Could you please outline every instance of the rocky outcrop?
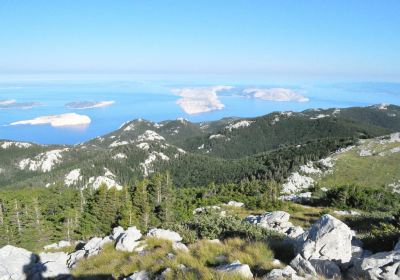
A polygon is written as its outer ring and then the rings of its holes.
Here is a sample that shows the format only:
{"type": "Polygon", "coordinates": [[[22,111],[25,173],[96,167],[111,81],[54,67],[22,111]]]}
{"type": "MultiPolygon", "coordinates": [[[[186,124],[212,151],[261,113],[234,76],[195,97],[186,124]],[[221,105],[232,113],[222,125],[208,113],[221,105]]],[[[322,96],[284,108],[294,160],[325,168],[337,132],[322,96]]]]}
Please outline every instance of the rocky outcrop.
{"type": "MultiPolygon", "coordinates": [[[[142,244],[138,241],[142,236],[141,232],[135,227],[129,227],[126,231],[122,233],[118,230],[117,234],[119,234],[119,236],[116,242],[115,249],[121,251],[132,252],[138,247],[142,244]]],[[[115,232],[114,235],[116,235],[115,232]]]]}
{"type": "Polygon", "coordinates": [[[148,237],[154,237],[156,238],[168,240],[172,242],[178,242],[182,241],[182,237],[176,232],[168,230],[155,228],[156,229],[151,229],[147,234],[148,237]]]}
{"type": "Polygon", "coordinates": [[[299,253],[291,262],[290,265],[298,274],[303,275],[311,275],[315,276],[316,275],[316,271],[312,264],[307,260],[303,258],[299,253]]]}
{"type": "Polygon", "coordinates": [[[294,238],[302,234],[305,231],[300,227],[296,227],[289,221],[290,217],[289,213],[282,211],[275,211],[273,212],[267,212],[261,215],[255,216],[251,215],[251,216],[246,217],[245,221],[249,222],[258,226],[284,234],[290,237],[294,238]]]}
{"type": "Polygon", "coordinates": [[[310,229],[297,238],[298,251],[306,260],[315,259],[321,259],[333,261],[341,265],[348,264],[352,257],[352,240],[354,234],[348,226],[339,220],[328,214],[326,214],[319,219],[310,229]]]}
{"type": "Polygon", "coordinates": [[[367,257],[355,260],[353,266],[350,270],[348,274],[350,278],[355,279],[378,280],[385,279],[389,280],[396,279],[400,279],[400,251],[393,250],[389,252],[383,252],[377,253],[367,257]]]}
{"type": "Polygon", "coordinates": [[[184,244],[180,242],[174,242],[172,245],[172,249],[176,251],[180,251],[189,252],[189,248],[184,244]]]}
{"type": "Polygon", "coordinates": [[[240,276],[244,278],[252,279],[253,277],[253,275],[251,271],[249,266],[246,264],[241,264],[240,261],[236,261],[234,262],[226,265],[222,265],[216,268],[217,271],[224,274],[231,274],[240,276]]]}
{"type": "Polygon", "coordinates": [[[40,263],[36,266],[40,268],[35,270],[40,273],[42,277],[47,278],[60,278],[61,276],[65,276],[71,274],[67,266],[67,262],[68,256],[65,252],[56,252],[54,253],[39,253],[40,263]]]}
{"type": "Polygon", "coordinates": [[[244,207],[244,203],[235,201],[230,201],[224,205],[227,205],[225,206],[238,207],[244,207]]]}
{"type": "Polygon", "coordinates": [[[126,280],[150,280],[149,274],[145,271],[139,271],[137,272],[136,272],[129,276],[123,279],[126,280]]]}
{"type": "Polygon", "coordinates": [[[112,238],[109,236],[103,238],[95,237],[91,239],[85,244],[83,248],[74,252],[69,254],[68,256],[67,263],[68,268],[73,268],[76,264],[78,260],[92,256],[98,254],[104,246],[106,244],[112,242],[112,238]]]}
{"type": "Polygon", "coordinates": [[[298,280],[302,279],[302,278],[298,276],[295,270],[290,266],[286,266],[285,268],[281,269],[274,269],[267,275],[262,279],[265,280],[278,280],[289,279],[298,280]]]}
{"type": "Polygon", "coordinates": [[[15,247],[10,245],[6,245],[0,249],[0,280],[22,280],[30,278],[33,270],[38,260],[38,257],[32,253],[24,249],[15,247]]]}
{"type": "Polygon", "coordinates": [[[60,241],[57,243],[55,243],[44,246],[44,250],[56,250],[71,246],[72,245],[71,242],[67,241],[60,241]]]}

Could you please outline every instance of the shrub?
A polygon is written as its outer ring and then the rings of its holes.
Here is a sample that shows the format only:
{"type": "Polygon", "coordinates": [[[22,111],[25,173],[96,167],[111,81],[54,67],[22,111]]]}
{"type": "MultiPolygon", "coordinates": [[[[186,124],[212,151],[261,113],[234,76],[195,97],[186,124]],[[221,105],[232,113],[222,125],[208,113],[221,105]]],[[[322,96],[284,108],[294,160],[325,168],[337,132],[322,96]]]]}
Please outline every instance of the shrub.
{"type": "Polygon", "coordinates": [[[348,186],[343,186],[331,189],[328,191],[326,193],[320,200],[324,205],[331,206],[344,209],[354,208],[363,210],[368,211],[392,211],[398,208],[399,204],[398,195],[383,187],[363,187],[352,185],[348,186]]]}

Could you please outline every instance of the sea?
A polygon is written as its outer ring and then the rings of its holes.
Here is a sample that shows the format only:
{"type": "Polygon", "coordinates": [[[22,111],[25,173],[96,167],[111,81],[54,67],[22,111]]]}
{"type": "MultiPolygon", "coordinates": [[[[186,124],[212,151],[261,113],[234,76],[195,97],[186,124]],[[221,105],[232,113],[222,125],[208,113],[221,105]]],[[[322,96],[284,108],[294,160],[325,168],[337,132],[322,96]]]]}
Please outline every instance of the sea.
{"type": "Polygon", "coordinates": [[[340,108],[356,106],[366,106],[383,103],[400,105],[400,83],[384,82],[299,82],[293,83],[262,81],[255,83],[231,81],[227,80],[219,81],[215,79],[211,81],[154,79],[110,79],[20,79],[0,79],[0,139],[5,139],[34,142],[42,144],[77,144],[108,133],[119,128],[124,122],[139,118],[157,122],[182,118],[195,122],[199,122],[220,119],[226,117],[254,117],[277,111],[300,111],[312,108],[340,108]],[[190,114],[185,112],[177,101],[183,97],[176,95],[176,89],[221,86],[230,86],[234,88],[226,92],[217,93],[217,100],[224,107],[207,112],[190,114]],[[263,89],[278,88],[286,88],[298,93],[307,98],[309,102],[263,100],[259,98],[245,97],[238,93],[248,88],[259,88],[263,89]],[[32,124],[10,125],[16,122],[47,116],[58,115],[72,113],[88,116],[91,120],[90,124],[71,126],[53,126],[49,124],[32,124]],[[100,104],[107,101],[107,106],[78,106],[75,104],[100,104]]]}

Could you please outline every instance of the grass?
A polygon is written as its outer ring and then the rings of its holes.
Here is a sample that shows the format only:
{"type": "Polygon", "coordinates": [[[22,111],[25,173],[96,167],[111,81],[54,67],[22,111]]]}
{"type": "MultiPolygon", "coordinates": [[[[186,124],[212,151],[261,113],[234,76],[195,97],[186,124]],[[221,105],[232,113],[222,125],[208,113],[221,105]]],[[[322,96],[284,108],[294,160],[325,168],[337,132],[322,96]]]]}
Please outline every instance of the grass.
{"type": "Polygon", "coordinates": [[[377,144],[374,140],[368,140],[360,146],[342,154],[333,157],[337,159],[332,173],[322,177],[318,180],[320,187],[329,187],[350,184],[354,184],[364,186],[379,186],[384,185],[386,186],[399,180],[400,180],[400,153],[388,153],[384,156],[379,156],[379,152],[384,152],[396,147],[400,147],[400,143],[377,144]],[[376,152],[376,155],[363,157],[359,156],[360,147],[376,152]]]}
{"type": "Polygon", "coordinates": [[[215,267],[222,264],[226,264],[238,260],[245,264],[249,265],[253,273],[257,277],[261,277],[274,268],[272,262],[274,258],[272,252],[265,242],[249,242],[238,238],[228,239],[220,244],[213,243],[206,240],[201,240],[189,246],[189,252],[179,251],[173,252],[171,243],[167,241],[153,238],[146,239],[147,244],[146,253],[142,254],[134,253],[127,253],[115,250],[112,244],[108,244],[99,255],[80,261],[73,272],[73,276],[77,277],[82,276],[109,275],[116,279],[117,278],[130,275],[136,271],[145,270],[152,276],[158,275],[167,268],[171,269],[166,275],[166,279],[242,279],[236,275],[224,275],[215,271],[215,267]],[[175,255],[172,259],[167,255],[171,252],[175,255]],[[183,264],[186,268],[185,270],[181,269],[183,264]]]}

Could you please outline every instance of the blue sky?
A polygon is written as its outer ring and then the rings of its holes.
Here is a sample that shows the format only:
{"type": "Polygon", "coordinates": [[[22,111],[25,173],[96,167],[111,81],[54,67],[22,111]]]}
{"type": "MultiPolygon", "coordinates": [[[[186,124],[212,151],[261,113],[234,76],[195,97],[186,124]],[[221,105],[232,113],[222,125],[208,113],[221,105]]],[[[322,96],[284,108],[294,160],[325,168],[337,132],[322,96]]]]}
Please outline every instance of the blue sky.
{"type": "Polygon", "coordinates": [[[356,80],[375,80],[398,81],[400,76],[400,35],[400,1],[394,0],[327,1],[205,0],[200,1],[174,0],[145,1],[125,0],[114,1],[92,0],[29,0],[9,1],[0,1],[0,75],[20,74],[55,73],[63,74],[100,73],[174,74],[258,76],[329,78],[350,78],[356,80]]]}

